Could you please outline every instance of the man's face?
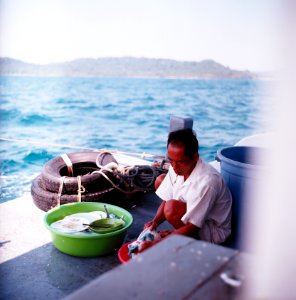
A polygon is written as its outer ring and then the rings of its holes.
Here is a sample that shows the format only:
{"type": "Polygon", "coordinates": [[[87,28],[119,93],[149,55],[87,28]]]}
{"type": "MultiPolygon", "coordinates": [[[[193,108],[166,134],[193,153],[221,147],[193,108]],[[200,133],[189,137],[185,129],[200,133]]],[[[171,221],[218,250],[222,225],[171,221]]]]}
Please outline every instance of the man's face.
{"type": "Polygon", "coordinates": [[[167,150],[168,154],[168,158],[176,174],[182,176],[188,177],[194,168],[198,159],[198,154],[197,154],[192,158],[187,157],[184,152],[184,146],[180,144],[169,144],[167,150]]]}

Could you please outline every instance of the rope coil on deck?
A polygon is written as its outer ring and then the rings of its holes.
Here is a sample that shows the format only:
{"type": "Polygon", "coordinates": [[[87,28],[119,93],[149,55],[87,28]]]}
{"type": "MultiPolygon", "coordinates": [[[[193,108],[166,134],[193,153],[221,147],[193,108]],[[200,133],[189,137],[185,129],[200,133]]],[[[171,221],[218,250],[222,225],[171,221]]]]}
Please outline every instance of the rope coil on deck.
{"type": "Polygon", "coordinates": [[[141,166],[137,165],[133,166],[124,166],[114,162],[111,162],[106,165],[100,165],[100,158],[107,152],[105,152],[98,155],[96,160],[96,164],[100,170],[92,173],[100,173],[107,180],[117,189],[124,193],[129,193],[118,186],[120,185],[115,185],[112,181],[102,170],[105,170],[111,173],[120,178],[120,182],[124,183],[125,185],[135,189],[139,191],[146,190],[150,190],[154,188],[153,184],[155,180],[158,175],[153,167],[149,166],[141,166]]]}

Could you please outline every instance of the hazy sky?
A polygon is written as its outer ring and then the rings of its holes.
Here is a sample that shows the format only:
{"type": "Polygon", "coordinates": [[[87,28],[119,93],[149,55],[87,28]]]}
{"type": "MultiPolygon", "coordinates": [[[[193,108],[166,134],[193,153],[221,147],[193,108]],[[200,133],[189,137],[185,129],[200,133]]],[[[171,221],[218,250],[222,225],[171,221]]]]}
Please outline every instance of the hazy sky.
{"type": "Polygon", "coordinates": [[[27,62],[38,63],[59,62],[84,57],[103,57],[126,56],[164,58],[191,61],[199,61],[205,59],[213,59],[220,63],[235,69],[257,71],[274,69],[277,65],[277,61],[276,6],[277,0],[0,0],[0,55],[23,60],[27,62]]]}

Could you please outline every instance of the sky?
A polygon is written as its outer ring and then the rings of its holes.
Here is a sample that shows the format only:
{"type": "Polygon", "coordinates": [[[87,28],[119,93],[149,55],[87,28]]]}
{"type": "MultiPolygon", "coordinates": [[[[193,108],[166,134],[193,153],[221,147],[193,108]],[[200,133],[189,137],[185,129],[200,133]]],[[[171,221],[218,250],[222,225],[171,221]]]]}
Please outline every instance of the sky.
{"type": "Polygon", "coordinates": [[[212,59],[224,65],[237,70],[264,71],[273,70],[278,67],[277,42],[277,24],[276,20],[277,6],[277,0],[25,0],[0,0],[0,56],[18,59],[31,63],[38,63],[42,64],[67,61],[79,58],[119,57],[126,56],[157,58],[165,58],[186,61],[200,61],[206,59],[212,59]]]}

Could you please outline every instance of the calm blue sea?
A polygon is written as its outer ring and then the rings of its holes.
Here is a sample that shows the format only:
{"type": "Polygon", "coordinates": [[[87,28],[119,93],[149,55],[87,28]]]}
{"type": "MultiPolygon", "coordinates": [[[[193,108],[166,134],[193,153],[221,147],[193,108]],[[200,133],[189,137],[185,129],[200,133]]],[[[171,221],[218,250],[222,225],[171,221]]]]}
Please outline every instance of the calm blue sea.
{"type": "MultiPolygon", "coordinates": [[[[144,79],[102,78],[34,77],[0,77],[1,129],[1,138],[26,139],[50,144],[55,143],[82,147],[116,149],[121,151],[142,152],[165,155],[170,115],[187,116],[194,118],[194,127],[199,138],[201,155],[208,161],[212,161],[218,148],[232,145],[245,136],[260,132],[265,123],[264,102],[268,98],[266,86],[268,82],[230,80],[209,80],[144,79]]],[[[30,192],[31,180],[40,173],[43,165],[50,159],[63,153],[75,152],[79,150],[15,142],[0,141],[1,151],[1,202],[19,197],[30,192]]]]}

